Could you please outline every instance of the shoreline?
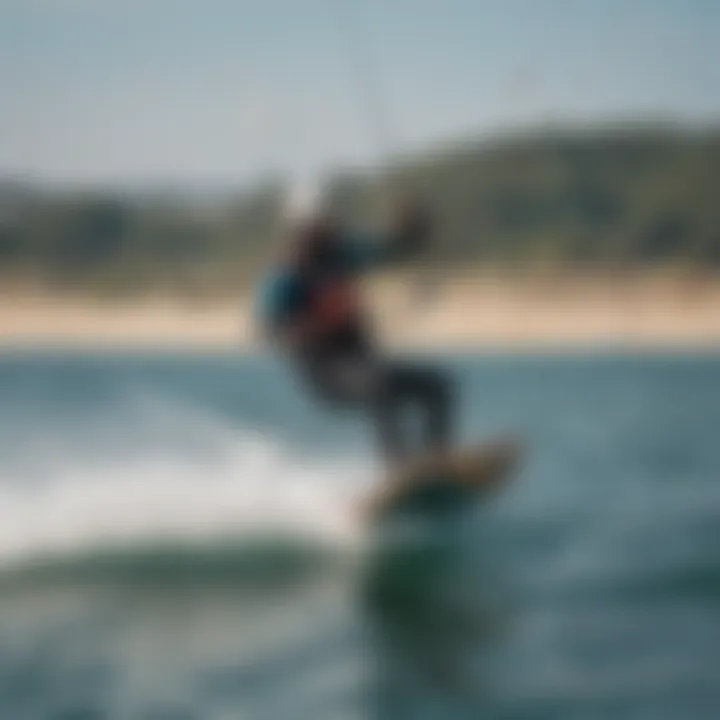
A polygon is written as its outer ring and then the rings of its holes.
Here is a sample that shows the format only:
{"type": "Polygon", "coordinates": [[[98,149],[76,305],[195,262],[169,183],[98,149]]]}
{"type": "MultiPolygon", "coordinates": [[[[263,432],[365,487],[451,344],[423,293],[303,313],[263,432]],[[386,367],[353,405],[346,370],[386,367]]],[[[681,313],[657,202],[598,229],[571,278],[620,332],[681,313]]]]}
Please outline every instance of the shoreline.
{"type": "MultiPolygon", "coordinates": [[[[434,298],[419,306],[412,303],[407,283],[395,277],[377,279],[366,287],[367,305],[378,330],[380,341],[390,349],[430,351],[536,352],[669,351],[720,351],[720,278],[694,279],[680,276],[646,275],[630,278],[569,275],[565,276],[497,277],[453,274],[434,298]]],[[[54,294],[26,293],[17,290],[0,294],[0,352],[24,350],[138,351],[255,352],[261,349],[253,334],[251,304],[246,297],[194,300],[167,296],[130,298],[124,301],[54,294]]]]}

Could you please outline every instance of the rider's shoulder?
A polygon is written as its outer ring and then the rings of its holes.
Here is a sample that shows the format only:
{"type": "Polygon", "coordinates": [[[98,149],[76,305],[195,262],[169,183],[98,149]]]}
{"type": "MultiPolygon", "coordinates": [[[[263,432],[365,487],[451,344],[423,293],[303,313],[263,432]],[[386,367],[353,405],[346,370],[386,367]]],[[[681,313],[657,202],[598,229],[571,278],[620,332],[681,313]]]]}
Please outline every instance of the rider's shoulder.
{"type": "Polygon", "coordinates": [[[302,283],[301,279],[297,271],[293,268],[286,265],[278,265],[269,269],[265,274],[260,285],[260,290],[261,294],[270,300],[286,298],[296,292],[302,283]]]}

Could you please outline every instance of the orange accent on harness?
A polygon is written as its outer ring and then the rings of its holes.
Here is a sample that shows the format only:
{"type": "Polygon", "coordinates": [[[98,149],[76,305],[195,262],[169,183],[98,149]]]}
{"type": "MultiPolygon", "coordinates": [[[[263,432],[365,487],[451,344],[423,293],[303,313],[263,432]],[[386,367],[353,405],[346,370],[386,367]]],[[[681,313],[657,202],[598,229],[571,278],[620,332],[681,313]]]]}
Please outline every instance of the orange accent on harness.
{"type": "Polygon", "coordinates": [[[359,294],[354,282],[344,279],[325,281],[317,291],[313,309],[313,313],[324,327],[331,329],[344,325],[355,320],[360,314],[359,294]]]}

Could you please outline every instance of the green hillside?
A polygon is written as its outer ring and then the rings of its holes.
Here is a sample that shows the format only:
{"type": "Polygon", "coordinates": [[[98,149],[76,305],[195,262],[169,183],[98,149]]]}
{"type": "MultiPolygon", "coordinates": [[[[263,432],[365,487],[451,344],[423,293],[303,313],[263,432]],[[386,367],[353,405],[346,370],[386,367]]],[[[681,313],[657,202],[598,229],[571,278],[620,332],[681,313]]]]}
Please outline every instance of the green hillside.
{"type": "MultiPolygon", "coordinates": [[[[347,175],[336,179],[332,186],[337,203],[351,219],[371,222],[383,193],[413,188],[429,197],[439,217],[439,256],[445,260],[464,263],[642,266],[678,263],[703,267],[720,266],[720,129],[702,131],[677,128],[637,127],[630,129],[559,130],[452,146],[420,157],[408,158],[394,168],[389,179],[347,175]]],[[[281,184],[267,184],[249,193],[212,200],[185,195],[106,192],[54,192],[27,184],[0,183],[0,260],[4,277],[15,275],[53,286],[84,287],[114,291],[140,291],[155,287],[206,291],[230,290],[253,275],[277,242],[278,212],[282,196],[281,184]]]]}

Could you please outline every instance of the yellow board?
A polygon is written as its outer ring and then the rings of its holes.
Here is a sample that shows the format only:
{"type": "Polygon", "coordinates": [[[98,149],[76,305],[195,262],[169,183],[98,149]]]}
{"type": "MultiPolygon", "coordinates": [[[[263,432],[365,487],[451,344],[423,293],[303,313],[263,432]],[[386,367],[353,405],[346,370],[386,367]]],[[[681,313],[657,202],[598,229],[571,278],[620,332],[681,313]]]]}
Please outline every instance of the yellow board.
{"type": "Polygon", "coordinates": [[[411,460],[391,473],[385,486],[371,498],[366,507],[366,516],[371,520],[377,520],[409,507],[421,507],[432,509],[442,505],[457,504],[486,494],[502,485],[508,478],[519,462],[521,451],[519,443],[513,440],[504,439],[479,444],[442,455],[431,455],[411,460]]]}

